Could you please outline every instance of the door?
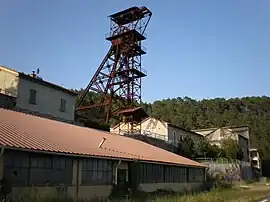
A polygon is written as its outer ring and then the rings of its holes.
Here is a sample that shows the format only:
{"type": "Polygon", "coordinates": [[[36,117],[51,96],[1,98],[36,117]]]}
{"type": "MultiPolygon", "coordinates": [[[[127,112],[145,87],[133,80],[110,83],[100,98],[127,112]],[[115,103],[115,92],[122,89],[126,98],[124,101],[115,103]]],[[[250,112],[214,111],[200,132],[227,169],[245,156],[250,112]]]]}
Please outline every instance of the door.
{"type": "Polygon", "coordinates": [[[117,169],[117,182],[118,186],[125,186],[126,182],[126,177],[127,171],[124,169],[117,169]]]}

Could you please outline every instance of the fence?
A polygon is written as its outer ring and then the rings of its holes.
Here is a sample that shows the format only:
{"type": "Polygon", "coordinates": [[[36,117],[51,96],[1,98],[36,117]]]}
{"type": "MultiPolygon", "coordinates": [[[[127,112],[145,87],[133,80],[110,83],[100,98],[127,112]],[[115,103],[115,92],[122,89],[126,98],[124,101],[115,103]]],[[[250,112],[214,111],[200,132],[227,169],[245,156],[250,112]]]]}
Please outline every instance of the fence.
{"type": "Polygon", "coordinates": [[[251,166],[251,163],[250,162],[242,161],[235,159],[218,158],[217,158],[197,158],[196,160],[201,163],[205,163],[210,164],[208,163],[223,164],[238,164],[244,166],[251,166]]]}
{"type": "Polygon", "coordinates": [[[177,145],[177,142],[175,141],[169,140],[168,137],[169,136],[163,135],[149,131],[145,130],[139,130],[135,131],[131,134],[127,129],[127,131],[121,130],[122,134],[127,135],[142,135],[144,136],[153,138],[161,140],[165,142],[166,143],[170,144],[177,145]]]}

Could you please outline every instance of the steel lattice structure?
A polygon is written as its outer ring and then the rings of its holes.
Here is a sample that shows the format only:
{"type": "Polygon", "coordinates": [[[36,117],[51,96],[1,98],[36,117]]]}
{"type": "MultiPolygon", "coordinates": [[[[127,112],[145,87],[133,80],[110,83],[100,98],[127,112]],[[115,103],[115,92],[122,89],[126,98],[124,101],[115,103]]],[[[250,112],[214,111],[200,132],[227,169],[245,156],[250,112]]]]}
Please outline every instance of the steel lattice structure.
{"type": "Polygon", "coordinates": [[[141,56],[147,53],[145,49],[141,44],[141,42],[146,39],[145,31],[152,15],[152,12],[145,7],[131,7],[131,8],[124,10],[109,16],[110,20],[110,32],[105,39],[111,42],[111,47],[84,91],[81,95],[77,103],[76,112],[78,112],[92,108],[105,107],[106,111],[106,115],[105,122],[108,123],[109,119],[113,114],[124,115],[127,121],[131,122],[131,125],[135,124],[136,120],[138,117],[138,106],[141,102],[141,78],[145,77],[147,73],[141,66],[141,56]],[[100,98],[93,104],[83,104],[84,99],[89,91],[93,91],[100,94],[100,98]],[[116,109],[111,109],[113,104],[116,109]]]}

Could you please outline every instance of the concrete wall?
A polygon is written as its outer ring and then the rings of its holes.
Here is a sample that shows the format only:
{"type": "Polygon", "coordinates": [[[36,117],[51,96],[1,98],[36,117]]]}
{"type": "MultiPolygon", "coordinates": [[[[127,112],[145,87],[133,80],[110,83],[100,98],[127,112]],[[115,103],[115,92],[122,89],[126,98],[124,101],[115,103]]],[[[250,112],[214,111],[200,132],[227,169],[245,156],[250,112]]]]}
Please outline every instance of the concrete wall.
{"type": "Polygon", "coordinates": [[[168,125],[164,122],[161,121],[154,118],[148,118],[146,121],[142,122],[141,127],[143,131],[148,131],[154,133],[159,134],[165,137],[166,136],[168,136],[168,125]]]}
{"type": "Polygon", "coordinates": [[[221,136],[222,130],[220,128],[216,130],[215,130],[210,134],[205,137],[211,142],[216,142],[222,140],[222,134],[221,136]]]}
{"type": "Polygon", "coordinates": [[[207,171],[210,176],[214,176],[218,173],[225,177],[225,179],[229,180],[230,181],[250,180],[252,179],[252,169],[250,165],[247,165],[239,163],[224,163],[209,161],[204,161],[206,162],[201,162],[203,163],[209,166],[209,167],[207,170],[207,171]]]}
{"type": "Polygon", "coordinates": [[[76,96],[72,96],[68,94],[58,90],[36,83],[27,80],[20,77],[18,89],[17,103],[16,107],[23,109],[26,109],[31,111],[35,111],[41,113],[48,114],[52,116],[62,118],[68,120],[74,120],[74,112],[75,108],[76,96]],[[30,89],[33,89],[37,91],[36,98],[36,104],[29,104],[30,89]],[[66,100],[66,111],[64,112],[60,111],[60,108],[61,98],[66,100]]]}

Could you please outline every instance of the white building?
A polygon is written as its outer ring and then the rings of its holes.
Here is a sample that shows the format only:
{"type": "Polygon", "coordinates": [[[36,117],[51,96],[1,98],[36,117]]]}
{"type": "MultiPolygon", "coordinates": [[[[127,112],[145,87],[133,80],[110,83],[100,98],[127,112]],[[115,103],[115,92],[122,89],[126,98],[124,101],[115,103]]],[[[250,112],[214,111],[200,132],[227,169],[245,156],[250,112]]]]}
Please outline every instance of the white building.
{"type": "MultiPolygon", "coordinates": [[[[152,117],[147,117],[149,118],[144,119],[141,123],[136,126],[135,133],[137,134],[141,134],[147,136],[152,137],[163,140],[167,142],[177,144],[177,143],[180,138],[180,137],[184,137],[189,136],[195,143],[199,141],[199,140],[203,138],[203,136],[191,131],[186,130],[182,128],[169,123],[152,117]]],[[[129,129],[130,128],[129,123],[121,123],[109,129],[111,132],[116,133],[122,135],[128,133],[129,129]]]]}
{"type": "Polygon", "coordinates": [[[27,74],[21,73],[3,66],[0,66],[0,107],[7,108],[12,108],[16,110],[41,116],[48,118],[64,121],[70,122],[74,122],[74,116],[77,93],[62,87],[46,81],[39,77],[35,73],[27,75],[27,74]]]}
{"type": "Polygon", "coordinates": [[[221,145],[221,141],[227,138],[231,138],[237,141],[244,154],[244,159],[242,160],[249,162],[250,160],[249,156],[250,142],[250,130],[248,126],[232,126],[228,127],[212,128],[203,129],[191,130],[203,136],[208,139],[210,143],[219,146],[221,145]]]}

